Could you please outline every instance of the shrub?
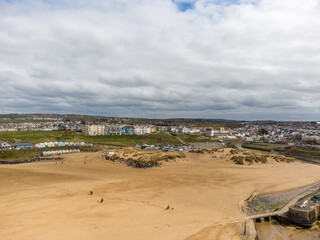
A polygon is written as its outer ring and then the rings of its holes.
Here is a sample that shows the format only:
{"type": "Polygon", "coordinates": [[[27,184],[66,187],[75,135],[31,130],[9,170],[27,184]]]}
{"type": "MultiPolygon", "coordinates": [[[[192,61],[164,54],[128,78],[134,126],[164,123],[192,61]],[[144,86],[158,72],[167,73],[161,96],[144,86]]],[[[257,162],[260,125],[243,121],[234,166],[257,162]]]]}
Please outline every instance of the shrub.
{"type": "Polygon", "coordinates": [[[237,149],[231,149],[230,152],[230,154],[238,154],[241,152],[237,149]]]}
{"type": "Polygon", "coordinates": [[[267,157],[265,155],[261,155],[263,156],[260,156],[260,160],[262,163],[266,163],[267,161],[267,157]]]}
{"type": "Polygon", "coordinates": [[[230,159],[235,163],[241,165],[245,164],[244,163],[244,157],[242,156],[234,156],[230,159]]]}
{"type": "Polygon", "coordinates": [[[254,160],[254,157],[252,156],[246,156],[245,159],[245,161],[250,162],[248,163],[253,164],[254,160]]]}

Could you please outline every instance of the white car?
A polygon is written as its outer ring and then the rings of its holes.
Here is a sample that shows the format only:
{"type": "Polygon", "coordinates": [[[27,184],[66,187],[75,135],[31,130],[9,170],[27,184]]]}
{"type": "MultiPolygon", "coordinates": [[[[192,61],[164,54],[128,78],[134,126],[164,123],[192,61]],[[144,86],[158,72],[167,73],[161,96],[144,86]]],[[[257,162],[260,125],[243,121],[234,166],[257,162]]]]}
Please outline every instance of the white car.
{"type": "Polygon", "coordinates": [[[305,200],[300,206],[300,208],[305,208],[308,203],[308,200],[305,200]]]}

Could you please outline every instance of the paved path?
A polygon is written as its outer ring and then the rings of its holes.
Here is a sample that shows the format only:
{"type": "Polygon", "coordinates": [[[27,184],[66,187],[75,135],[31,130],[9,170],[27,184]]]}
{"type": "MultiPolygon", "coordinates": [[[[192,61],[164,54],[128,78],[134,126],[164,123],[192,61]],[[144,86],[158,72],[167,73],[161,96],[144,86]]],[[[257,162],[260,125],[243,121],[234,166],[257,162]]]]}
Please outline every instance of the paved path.
{"type": "Polygon", "coordinates": [[[179,140],[181,144],[187,145],[182,139],[176,136],[177,139],[179,140]]]}
{"type": "Polygon", "coordinates": [[[244,149],[241,144],[236,144],[235,146],[239,149],[244,149]]]}
{"type": "MultiPolygon", "coordinates": [[[[182,139],[176,136],[173,137],[176,137],[181,144],[187,145],[182,139]]],[[[168,135],[172,136],[174,135],[172,135],[168,132],[166,132],[168,135]]]]}

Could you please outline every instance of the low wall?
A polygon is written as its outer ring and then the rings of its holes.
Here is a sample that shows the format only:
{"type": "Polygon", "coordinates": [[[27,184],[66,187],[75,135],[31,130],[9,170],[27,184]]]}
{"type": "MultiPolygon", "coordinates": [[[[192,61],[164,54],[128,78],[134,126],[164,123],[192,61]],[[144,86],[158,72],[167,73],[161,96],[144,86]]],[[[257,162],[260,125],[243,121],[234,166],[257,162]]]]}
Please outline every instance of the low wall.
{"type": "Polygon", "coordinates": [[[246,240],[253,240],[257,239],[257,233],[254,222],[252,219],[250,219],[245,221],[245,232],[244,236],[246,240]]]}
{"type": "Polygon", "coordinates": [[[44,157],[42,158],[38,158],[23,160],[2,160],[1,159],[0,164],[17,164],[28,163],[40,161],[51,161],[64,160],[64,158],[62,157],[44,157]]]}

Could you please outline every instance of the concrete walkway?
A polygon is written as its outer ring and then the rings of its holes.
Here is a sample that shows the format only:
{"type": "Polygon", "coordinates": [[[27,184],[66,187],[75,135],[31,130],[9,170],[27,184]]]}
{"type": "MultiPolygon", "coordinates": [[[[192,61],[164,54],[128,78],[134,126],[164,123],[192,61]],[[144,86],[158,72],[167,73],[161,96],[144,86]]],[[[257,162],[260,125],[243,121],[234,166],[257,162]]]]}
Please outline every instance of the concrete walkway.
{"type": "MultiPolygon", "coordinates": [[[[187,145],[182,139],[176,136],[173,137],[177,137],[175,138],[182,144],[187,145]]],[[[171,133],[170,135],[170,133],[166,131],[166,132],[168,135],[173,136],[171,133]]]]}
{"type": "Polygon", "coordinates": [[[241,144],[236,144],[235,146],[239,149],[244,149],[241,144]]]}
{"type": "Polygon", "coordinates": [[[181,144],[187,145],[182,139],[176,136],[177,139],[179,140],[181,144]]]}

